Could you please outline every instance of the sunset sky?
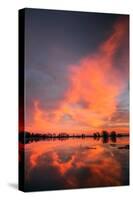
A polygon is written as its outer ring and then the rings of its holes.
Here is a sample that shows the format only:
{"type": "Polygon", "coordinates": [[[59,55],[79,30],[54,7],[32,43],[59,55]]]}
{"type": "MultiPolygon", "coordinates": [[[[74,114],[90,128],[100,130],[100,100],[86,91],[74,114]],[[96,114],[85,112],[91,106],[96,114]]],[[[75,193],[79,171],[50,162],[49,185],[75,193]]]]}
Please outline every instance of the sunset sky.
{"type": "Polygon", "coordinates": [[[112,130],[124,133],[129,131],[129,79],[129,24],[129,15],[105,14],[55,11],[26,9],[25,28],[25,104],[25,130],[33,132],[38,132],[42,133],[47,132],[88,133],[92,133],[93,131],[112,130]]]}

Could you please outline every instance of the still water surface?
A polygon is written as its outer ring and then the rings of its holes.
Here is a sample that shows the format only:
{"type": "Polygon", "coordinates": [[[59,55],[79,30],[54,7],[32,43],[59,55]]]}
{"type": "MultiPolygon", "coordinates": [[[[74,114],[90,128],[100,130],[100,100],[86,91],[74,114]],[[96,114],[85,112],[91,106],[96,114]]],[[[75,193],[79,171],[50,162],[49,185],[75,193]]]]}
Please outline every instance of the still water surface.
{"type": "Polygon", "coordinates": [[[109,186],[113,186],[128,185],[129,183],[129,138],[128,137],[124,138],[117,138],[117,141],[109,141],[95,140],[92,138],[79,139],[55,140],[32,142],[24,145],[25,153],[25,190],[29,191],[42,190],[46,190],[65,189],[97,187],[109,186]]]}

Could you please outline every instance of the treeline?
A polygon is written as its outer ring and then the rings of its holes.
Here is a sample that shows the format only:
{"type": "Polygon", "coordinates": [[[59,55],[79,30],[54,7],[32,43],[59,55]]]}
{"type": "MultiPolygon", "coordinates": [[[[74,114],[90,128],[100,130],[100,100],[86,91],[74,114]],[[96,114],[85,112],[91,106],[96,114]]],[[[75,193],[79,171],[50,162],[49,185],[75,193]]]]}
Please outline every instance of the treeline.
{"type": "Polygon", "coordinates": [[[99,140],[97,139],[104,138],[102,139],[107,140],[109,138],[114,139],[118,137],[124,137],[129,135],[127,134],[123,134],[117,133],[114,131],[110,132],[110,133],[107,131],[103,131],[100,133],[101,132],[96,132],[90,135],[91,134],[83,134],[85,133],[79,134],[75,134],[61,133],[57,134],[53,133],[46,133],[42,134],[38,133],[22,132],[19,133],[19,140],[22,142],[24,142],[35,140],[35,141],[49,139],[60,139],[77,138],[81,138],[94,137],[92,138],[99,140]]]}
{"type": "Polygon", "coordinates": [[[113,138],[118,137],[124,137],[129,135],[127,134],[116,133],[115,131],[107,132],[109,131],[102,131],[100,134],[99,132],[93,133],[93,137],[95,138],[100,137],[106,138],[109,137],[113,138]]]}

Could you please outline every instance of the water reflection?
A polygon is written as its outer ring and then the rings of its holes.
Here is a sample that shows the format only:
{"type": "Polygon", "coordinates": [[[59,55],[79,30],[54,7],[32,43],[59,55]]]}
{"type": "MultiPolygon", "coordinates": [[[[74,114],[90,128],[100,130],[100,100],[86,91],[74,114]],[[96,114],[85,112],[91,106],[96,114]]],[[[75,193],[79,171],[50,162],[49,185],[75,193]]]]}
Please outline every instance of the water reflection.
{"type": "MultiPolygon", "coordinates": [[[[25,191],[44,190],[65,189],[70,188],[97,187],[108,186],[129,185],[129,151],[127,147],[129,143],[128,138],[118,138],[117,141],[108,140],[104,141],[100,139],[101,140],[95,140],[92,138],[87,138],[83,139],[54,140],[47,141],[33,142],[24,145],[25,153],[25,191]]],[[[22,150],[23,153],[23,147],[22,150]]]]}

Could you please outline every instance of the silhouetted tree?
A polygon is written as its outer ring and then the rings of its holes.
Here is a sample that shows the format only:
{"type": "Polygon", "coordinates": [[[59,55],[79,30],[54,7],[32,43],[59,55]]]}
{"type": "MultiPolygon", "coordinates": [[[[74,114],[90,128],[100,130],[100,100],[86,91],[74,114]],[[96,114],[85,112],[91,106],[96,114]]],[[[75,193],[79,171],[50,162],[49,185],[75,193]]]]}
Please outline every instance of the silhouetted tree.
{"type": "Polygon", "coordinates": [[[100,133],[98,132],[96,132],[97,137],[100,137],[100,133]]]}
{"type": "Polygon", "coordinates": [[[110,133],[110,137],[115,138],[116,138],[117,135],[115,131],[113,131],[110,133]]]}
{"type": "Polygon", "coordinates": [[[97,136],[97,134],[95,133],[93,133],[93,137],[96,138],[97,136]]]}
{"type": "Polygon", "coordinates": [[[109,133],[106,131],[102,131],[102,135],[100,135],[104,138],[108,138],[109,137],[109,133]]]}
{"type": "Polygon", "coordinates": [[[82,136],[83,139],[85,136],[85,134],[80,135],[82,136]]]}

